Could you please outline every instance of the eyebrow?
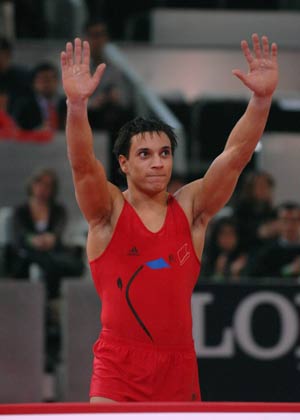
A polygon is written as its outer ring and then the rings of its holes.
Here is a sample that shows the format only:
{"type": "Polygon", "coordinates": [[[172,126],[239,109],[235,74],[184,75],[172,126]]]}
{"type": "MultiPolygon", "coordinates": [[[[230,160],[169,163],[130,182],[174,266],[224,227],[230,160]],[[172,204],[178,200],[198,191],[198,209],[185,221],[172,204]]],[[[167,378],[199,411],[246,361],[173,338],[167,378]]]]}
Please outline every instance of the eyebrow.
{"type": "MultiPolygon", "coordinates": [[[[141,147],[143,148],[139,148],[135,151],[138,153],[145,151],[148,151],[152,149],[145,147],[141,147]]],[[[162,146],[160,150],[171,150],[171,146],[165,145],[166,146],[162,146]]]]}

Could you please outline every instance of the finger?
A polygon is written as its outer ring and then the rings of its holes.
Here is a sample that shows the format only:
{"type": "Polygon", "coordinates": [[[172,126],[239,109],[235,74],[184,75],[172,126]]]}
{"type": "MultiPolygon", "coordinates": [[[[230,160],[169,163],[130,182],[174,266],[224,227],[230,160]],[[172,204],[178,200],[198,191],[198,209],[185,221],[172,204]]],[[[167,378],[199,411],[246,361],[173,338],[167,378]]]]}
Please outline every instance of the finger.
{"type": "Polygon", "coordinates": [[[278,48],[276,43],[272,43],[271,48],[271,57],[273,62],[277,62],[277,58],[278,48]]]}
{"type": "Polygon", "coordinates": [[[259,40],[258,33],[257,35],[256,33],[252,35],[252,39],[253,47],[254,52],[257,59],[260,59],[262,55],[261,52],[260,42],[259,40]]]}
{"type": "Polygon", "coordinates": [[[106,64],[102,63],[103,64],[98,65],[94,74],[92,78],[93,78],[94,83],[97,84],[100,82],[100,78],[101,79],[106,67],[106,64]]]}
{"type": "Polygon", "coordinates": [[[242,42],[241,40],[241,47],[245,57],[249,65],[254,59],[249,48],[247,41],[243,40],[242,42]]]}
{"type": "Polygon", "coordinates": [[[72,66],[73,64],[73,46],[71,42],[67,42],[66,47],[66,58],[67,64],[68,66],[72,66]]]}
{"type": "Polygon", "coordinates": [[[82,52],[81,39],[79,38],[75,38],[75,52],[74,56],[75,60],[75,64],[79,65],[80,63],[81,65],[82,52]]]}
{"type": "Polygon", "coordinates": [[[67,59],[66,52],[64,51],[62,52],[61,53],[61,57],[60,55],[61,60],[61,64],[62,70],[66,69],[67,65],[67,59]]]}
{"type": "Polygon", "coordinates": [[[265,59],[269,58],[269,45],[268,38],[266,36],[262,36],[261,40],[262,40],[263,56],[265,59]]]}
{"type": "Polygon", "coordinates": [[[88,42],[86,41],[84,41],[83,44],[83,64],[84,64],[89,66],[90,60],[90,47],[88,42]]]}

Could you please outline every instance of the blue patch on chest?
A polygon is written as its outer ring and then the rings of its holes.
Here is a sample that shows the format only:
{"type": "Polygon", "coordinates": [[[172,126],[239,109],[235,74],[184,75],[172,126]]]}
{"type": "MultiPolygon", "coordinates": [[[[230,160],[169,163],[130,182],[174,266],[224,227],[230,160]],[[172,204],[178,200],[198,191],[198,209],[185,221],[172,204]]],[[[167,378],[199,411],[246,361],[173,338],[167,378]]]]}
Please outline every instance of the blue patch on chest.
{"type": "Polygon", "coordinates": [[[153,260],[146,263],[145,264],[150,268],[154,270],[166,268],[170,268],[170,265],[162,258],[158,258],[160,259],[153,260]]]}

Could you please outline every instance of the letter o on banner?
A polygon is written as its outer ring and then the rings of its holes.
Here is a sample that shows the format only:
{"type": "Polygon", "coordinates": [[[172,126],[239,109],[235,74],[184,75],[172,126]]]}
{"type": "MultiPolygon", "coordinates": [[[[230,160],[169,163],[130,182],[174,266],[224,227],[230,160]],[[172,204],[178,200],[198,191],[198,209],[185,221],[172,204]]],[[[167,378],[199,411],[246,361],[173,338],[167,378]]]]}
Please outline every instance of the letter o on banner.
{"type": "Polygon", "coordinates": [[[255,358],[264,360],[280,358],[289,351],[294,345],[297,339],[298,333],[298,317],[296,312],[290,301],[281,295],[273,292],[259,292],[253,294],[242,301],[237,308],[235,313],[233,322],[236,339],[239,345],[245,353],[255,358]],[[277,310],[281,324],[279,337],[277,343],[271,347],[262,347],[256,342],[252,333],[252,317],[255,309],[261,304],[267,304],[271,305],[277,310]]]}

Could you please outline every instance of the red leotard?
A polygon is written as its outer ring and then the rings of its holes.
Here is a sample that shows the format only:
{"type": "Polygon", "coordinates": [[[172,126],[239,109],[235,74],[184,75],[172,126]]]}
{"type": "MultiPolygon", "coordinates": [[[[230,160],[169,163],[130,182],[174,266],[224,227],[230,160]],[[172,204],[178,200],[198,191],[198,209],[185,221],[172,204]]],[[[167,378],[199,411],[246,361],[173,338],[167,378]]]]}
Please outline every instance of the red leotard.
{"type": "MultiPolygon", "coordinates": [[[[149,350],[168,349],[173,353],[181,350],[189,353],[189,359],[193,349],[191,303],[191,296],[200,271],[200,264],[194,250],[189,226],[186,216],[174,197],[169,195],[167,213],[164,224],[158,232],[154,233],[147,229],[131,205],[125,200],[121,214],[117,222],[111,241],[101,256],[90,262],[91,270],[95,285],[102,302],[102,311],[101,315],[102,333],[94,348],[95,360],[102,360],[101,348],[103,340],[120,345],[122,343],[137,348],[149,350]]],[[[98,374],[98,379],[92,378],[91,395],[113,396],[115,399],[122,400],[122,396],[118,397],[117,392],[109,392],[100,387],[93,386],[104,372],[98,374]]],[[[94,366],[94,374],[97,367],[94,366]]]]}

